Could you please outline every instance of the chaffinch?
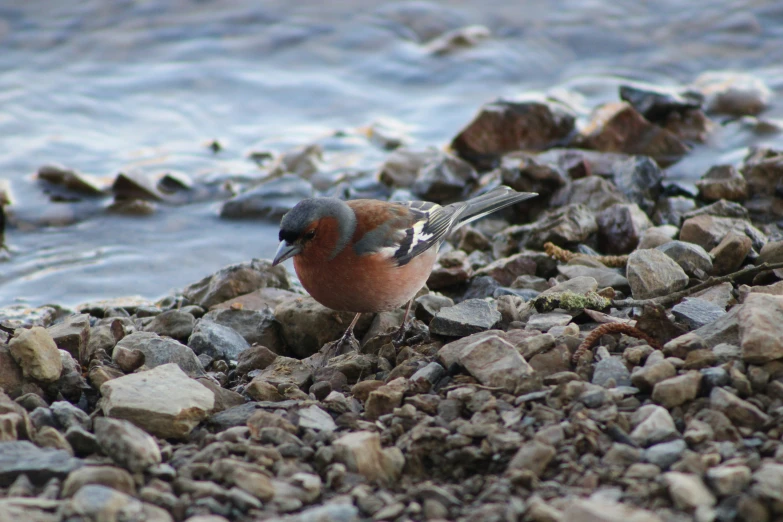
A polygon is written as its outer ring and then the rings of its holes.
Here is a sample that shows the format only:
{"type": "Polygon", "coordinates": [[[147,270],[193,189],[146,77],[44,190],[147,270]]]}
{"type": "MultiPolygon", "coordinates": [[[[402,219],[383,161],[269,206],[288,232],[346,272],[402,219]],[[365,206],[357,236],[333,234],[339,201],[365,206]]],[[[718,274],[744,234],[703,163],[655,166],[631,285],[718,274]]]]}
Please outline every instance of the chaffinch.
{"type": "Polygon", "coordinates": [[[280,244],[273,261],[274,266],[292,257],[295,270],[302,285],[316,301],[331,309],[357,313],[338,344],[343,344],[353,336],[353,329],[362,313],[374,313],[396,309],[408,303],[396,341],[401,341],[414,296],[425,284],[435,263],[439,246],[448,234],[464,225],[503,208],[533,197],[537,193],[519,193],[508,187],[502,186],[475,198],[443,206],[430,202],[416,201],[396,203],[365,199],[345,201],[334,198],[311,198],[302,200],[282,218],[279,234],[280,244]]]}

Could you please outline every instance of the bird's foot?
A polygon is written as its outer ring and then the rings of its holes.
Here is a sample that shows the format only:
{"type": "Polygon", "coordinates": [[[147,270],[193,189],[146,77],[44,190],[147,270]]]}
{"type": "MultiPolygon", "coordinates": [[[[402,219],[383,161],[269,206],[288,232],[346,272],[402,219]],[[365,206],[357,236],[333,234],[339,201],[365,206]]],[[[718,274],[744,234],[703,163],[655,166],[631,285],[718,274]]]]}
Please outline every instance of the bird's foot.
{"type": "Polygon", "coordinates": [[[321,352],[323,356],[320,365],[322,367],[326,366],[329,360],[334,357],[347,353],[359,351],[359,343],[352,331],[346,331],[340,339],[327,344],[322,348],[321,352]]]}

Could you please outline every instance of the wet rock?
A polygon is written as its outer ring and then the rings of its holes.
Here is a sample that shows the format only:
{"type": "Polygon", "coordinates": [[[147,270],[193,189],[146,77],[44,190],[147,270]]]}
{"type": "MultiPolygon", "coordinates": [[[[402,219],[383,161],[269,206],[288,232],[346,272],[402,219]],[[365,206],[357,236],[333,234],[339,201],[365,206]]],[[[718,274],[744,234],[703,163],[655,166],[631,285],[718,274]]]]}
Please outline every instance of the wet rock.
{"type": "Polygon", "coordinates": [[[768,105],[771,97],[771,92],[762,79],[746,74],[727,71],[710,71],[701,74],[694,82],[693,87],[705,97],[706,111],[737,116],[760,114],[768,105]]]}
{"type": "Polygon", "coordinates": [[[714,506],[717,501],[698,475],[687,473],[673,472],[668,472],[663,475],[663,481],[668,488],[669,494],[677,507],[687,510],[693,510],[703,506],[710,507],[714,506]]]}
{"type": "Polygon", "coordinates": [[[448,203],[460,199],[465,196],[471,185],[477,181],[478,175],[471,164],[457,157],[446,154],[441,154],[422,167],[416,180],[411,187],[411,192],[417,197],[427,201],[432,201],[440,203],[448,203]]]}
{"type": "Polygon", "coordinates": [[[629,104],[625,102],[607,103],[594,111],[590,122],[586,128],[582,131],[585,148],[597,150],[604,152],[616,152],[648,156],[654,158],[659,164],[666,165],[673,163],[685,154],[690,149],[677,136],[667,130],[652,124],[643,117],[629,104]]]}
{"type": "Polygon", "coordinates": [[[739,426],[744,426],[754,428],[758,428],[764,425],[770,421],[769,416],[752,404],[721,388],[714,388],[710,395],[710,403],[713,408],[723,413],[733,422],[739,426]]]}
{"type": "Polygon", "coordinates": [[[676,462],[678,461],[687,448],[686,442],[682,440],[676,440],[668,442],[656,444],[646,449],[644,453],[644,457],[647,462],[656,466],[662,470],[666,470],[676,462]]]}
{"type": "Polygon", "coordinates": [[[427,281],[427,287],[433,290],[438,290],[460,284],[464,283],[469,280],[473,273],[466,252],[459,250],[454,250],[445,253],[439,256],[427,281]]]}
{"type": "Polygon", "coordinates": [[[252,346],[238,355],[236,371],[240,375],[245,375],[254,370],[263,370],[274,362],[278,355],[264,346],[252,346]]]}
{"type": "Polygon", "coordinates": [[[487,275],[491,277],[503,286],[510,286],[520,275],[535,275],[537,268],[536,262],[524,253],[519,253],[506,258],[502,258],[495,261],[482,268],[476,272],[477,276],[487,275]]]}
{"type": "Polygon", "coordinates": [[[745,234],[741,234],[731,231],[721,241],[710,253],[713,258],[713,273],[717,275],[725,275],[733,272],[740,268],[747,256],[751,252],[752,242],[745,234]]]}
{"type": "Polygon", "coordinates": [[[285,267],[281,265],[272,268],[271,261],[255,259],[250,262],[231,265],[185,288],[182,293],[188,300],[206,309],[235,297],[268,287],[287,290],[291,287],[285,267]]]}
{"type": "Polygon", "coordinates": [[[703,375],[697,371],[691,371],[684,374],[666,379],[655,384],[652,395],[653,400],[658,403],[669,409],[683,404],[693,399],[697,396],[703,375]]]}
{"type": "Polygon", "coordinates": [[[642,88],[626,85],[622,85],[619,89],[619,94],[621,99],[631,104],[637,112],[653,123],[664,123],[672,113],[683,114],[695,109],[700,109],[703,102],[703,96],[696,92],[688,91],[680,93],[649,86],[642,88]]]}
{"type": "Polygon", "coordinates": [[[64,483],[61,495],[64,498],[70,498],[80,489],[88,484],[92,484],[105,486],[129,495],[135,495],[136,489],[132,476],[125,470],[111,466],[85,466],[70,473],[64,483]]]}
{"type": "Polygon", "coordinates": [[[333,442],[336,459],[346,465],[349,470],[359,473],[372,482],[377,482],[381,484],[390,485],[398,480],[406,459],[398,448],[392,447],[385,450],[381,448],[380,438],[377,433],[365,431],[359,431],[346,434],[333,442]]]}
{"type": "MultiPolygon", "coordinates": [[[[151,332],[133,332],[118,342],[115,349],[138,350],[144,354],[146,367],[153,368],[173,363],[189,376],[194,377],[204,375],[204,370],[195,353],[188,347],[170,338],[161,337],[151,332]]],[[[121,352],[117,352],[119,357],[121,352]]]]}
{"type": "MultiPolygon", "coordinates": [[[[340,338],[356,314],[348,312],[336,312],[318,303],[311,297],[307,296],[284,301],[275,308],[274,314],[281,326],[282,337],[293,354],[299,357],[306,357],[315,353],[326,343],[340,338]]],[[[372,319],[372,314],[363,314],[356,326],[354,331],[357,338],[361,338],[370,326],[372,319]]]]}
{"type": "Polygon", "coordinates": [[[295,175],[287,174],[270,180],[249,189],[235,196],[224,203],[220,211],[221,218],[230,219],[241,219],[260,218],[273,219],[280,218],[302,199],[312,197],[314,193],[312,183],[295,175]]]}
{"type": "Polygon", "coordinates": [[[646,299],[670,294],[683,289],[688,285],[689,279],[687,275],[678,264],[674,262],[671,258],[658,250],[636,250],[629,256],[626,273],[634,299],[646,299]]]}
{"type": "Polygon", "coordinates": [[[709,251],[716,247],[728,233],[733,231],[738,234],[744,234],[751,238],[754,248],[760,249],[766,242],[765,236],[746,221],[742,219],[722,217],[702,214],[689,218],[683,223],[680,235],[680,240],[697,244],[709,251]]]}
{"type": "Polygon", "coordinates": [[[677,319],[685,323],[692,329],[697,329],[718,320],[727,313],[724,308],[699,298],[687,298],[672,308],[672,312],[677,319]]]}
{"type": "Polygon", "coordinates": [[[777,296],[753,293],[747,297],[739,312],[739,331],[743,358],[746,362],[754,364],[764,364],[774,360],[783,358],[783,324],[780,319],[783,312],[783,296],[777,296]]]}
{"type": "Polygon", "coordinates": [[[0,484],[8,487],[19,475],[26,475],[33,483],[42,484],[53,478],[63,478],[83,465],[83,461],[73,458],[67,451],[44,448],[40,448],[27,441],[9,441],[0,443],[0,484]]]}
{"type": "Polygon", "coordinates": [[[645,447],[656,443],[669,441],[679,436],[676,426],[672,417],[666,409],[660,406],[649,405],[641,407],[635,414],[635,418],[639,420],[636,426],[630,434],[631,439],[640,445],[645,447]]]}
{"type": "Polygon", "coordinates": [[[588,176],[583,178],[575,180],[557,192],[552,198],[551,205],[557,207],[568,205],[582,205],[597,213],[616,204],[624,204],[628,202],[624,194],[613,184],[600,176],[588,176]]]}
{"type": "Polygon", "coordinates": [[[682,241],[671,241],[655,248],[673,259],[685,272],[689,276],[703,279],[708,275],[712,273],[713,267],[712,259],[705,249],[696,244],[682,241]]]}
{"type": "Polygon", "coordinates": [[[483,106],[476,118],[452,140],[451,146],[459,156],[474,164],[479,169],[485,170],[494,167],[499,157],[506,153],[519,150],[543,150],[570,135],[575,126],[575,116],[564,106],[555,103],[525,102],[514,102],[500,100],[483,106]]]}
{"type": "Polygon", "coordinates": [[[454,306],[441,309],[430,322],[430,330],[433,334],[446,336],[463,337],[478,332],[490,329],[501,320],[501,315],[493,305],[481,299],[468,299],[454,306]]]}
{"type": "Polygon", "coordinates": [[[610,254],[625,254],[634,250],[637,246],[644,231],[652,226],[652,222],[637,204],[616,204],[605,209],[596,215],[596,220],[598,228],[598,240],[601,251],[610,254]]]}
{"type": "Polygon", "coordinates": [[[744,201],[748,196],[748,187],[745,178],[732,165],[717,165],[710,168],[696,184],[700,197],[706,201],[712,202],[724,199],[731,201],[744,201]]]}
{"type": "Polygon", "coordinates": [[[72,357],[78,361],[83,361],[90,336],[90,325],[89,316],[85,314],[67,316],[63,321],[50,327],[47,329],[50,335],[59,349],[65,350],[70,353],[72,357]]]}
{"type": "Polygon", "coordinates": [[[175,364],[165,364],[148,371],[129,375],[108,381],[101,386],[101,393],[103,397],[102,409],[105,416],[128,420],[150,433],[162,438],[185,438],[195,426],[205,418],[214,405],[214,393],[190,378],[175,364]],[[160,401],[160,397],[166,397],[166,401],[160,401]]]}
{"type": "Polygon", "coordinates": [[[283,385],[293,385],[304,390],[312,379],[313,369],[308,362],[286,357],[278,356],[271,364],[262,370],[254,377],[252,382],[266,383],[271,384],[276,387],[283,385]]]}
{"type": "Polygon", "coordinates": [[[82,487],[66,504],[64,512],[66,518],[82,517],[86,520],[114,521],[127,520],[143,520],[151,522],[173,522],[171,515],[165,510],[159,507],[142,502],[131,496],[106,486],[94,484],[89,484],[82,487]]]}
{"type": "Polygon", "coordinates": [[[162,336],[167,336],[179,340],[185,340],[191,335],[195,323],[195,319],[193,315],[179,310],[169,310],[156,315],[151,322],[145,326],[144,330],[148,332],[152,332],[162,336]]]}
{"type": "Polygon", "coordinates": [[[727,465],[729,464],[709,468],[706,475],[708,482],[719,496],[727,496],[736,495],[745,491],[751,480],[751,470],[747,466],[741,465],[727,465]]]}
{"type": "Polygon", "coordinates": [[[43,382],[52,382],[58,380],[62,371],[62,360],[56,345],[48,331],[40,326],[29,329],[17,329],[14,336],[8,344],[11,355],[21,368],[24,376],[43,382]]]}
{"type": "Polygon", "coordinates": [[[280,336],[280,327],[271,309],[267,307],[260,310],[241,308],[225,308],[215,309],[205,314],[204,319],[231,328],[237,332],[251,345],[256,344],[264,346],[276,353],[281,353],[284,348],[283,342],[280,336]]]}
{"type": "Polygon", "coordinates": [[[453,362],[457,362],[484,385],[502,388],[511,393],[531,379],[534,371],[512,344],[499,335],[489,333],[483,334],[477,334],[443,346],[438,353],[444,367],[448,368],[453,362]]]}
{"type": "Polygon", "coordinates": [[[533,440],[525,443],[521,446],[508,465],[507,472],[514,470],[526,470],[531,471],[534,475],[539,476],[543,473],[556,454],[556,449],[552,446],[537,440],[533,440]]]}
{"type": "Polygon", "coordinates": [[[237,360],[238,356],[250,346],[246,340],[236,331],[229,327],[218,324],[208,320],[202,319],[196,325],[191,336],[188,340],[188,345],[193,351],[197,355],[205,354],[214,359],[237,360]]]}
{"type": "Polygon", "coordinates": [[[579,499],[569,502],[563,514],[563,521],[617,522],[662,522],[663,519],[653,512],[642,509],[636,508],[627,504],[623,504],[606,499],[596,498],[579,499]]]}

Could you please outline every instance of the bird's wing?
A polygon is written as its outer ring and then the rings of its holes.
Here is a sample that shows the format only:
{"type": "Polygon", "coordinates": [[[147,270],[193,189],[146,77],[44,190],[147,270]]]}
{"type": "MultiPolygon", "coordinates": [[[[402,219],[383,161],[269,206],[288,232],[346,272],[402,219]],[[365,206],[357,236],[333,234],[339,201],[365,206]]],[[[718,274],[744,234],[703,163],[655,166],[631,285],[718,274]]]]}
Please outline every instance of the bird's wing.
{"type": "Polygon", "coordinates": [[[404,230],[405,234],[392,256],[398,265],[405,265],[418,255],[439,244],[449,231],[456,216],[457,208],[451,206],[443,207],[435,203],[419,201],[403,203],[409,209],[412,219],[411,224],[404,230]]]}

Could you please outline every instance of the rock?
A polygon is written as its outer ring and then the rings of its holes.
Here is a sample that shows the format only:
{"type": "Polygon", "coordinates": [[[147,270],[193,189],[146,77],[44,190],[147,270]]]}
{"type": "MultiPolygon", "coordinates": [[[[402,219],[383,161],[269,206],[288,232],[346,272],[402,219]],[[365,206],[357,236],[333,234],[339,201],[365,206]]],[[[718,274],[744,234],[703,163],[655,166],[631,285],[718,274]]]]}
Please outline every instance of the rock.
{"type": "Polygon", "coordinates": [[[353,504],[347,503],[334,503],[332,504],[327,504],[306,509],[297,514],[279,518],[284,522],[357,522],[360,520],[359,511],[353,504]]]}
{"type": "Polygon", "coordinates": [[[442,308],[454,306],[453,300],[447,297],[432,293],[428,293],[420,296],[414,299],[417,305],[415,314],[416,318],[425,322],[429,323],[431,320],[442,308]]]}
{"type": "Polygon", "coordinates": [[[195,380],[208,389],[213,392],[215,400],[214,406],[212,411],[217,412],[225,410],[245,403],[245,398],[240,394],[234,391],[222,387],[215,381],[207,377],[200,377],[195,380]]]}
{"type": "Polygon", "coordinates": [[[517,252],[523,248],[542,250],[545,242],[552,242],[563,247],[587,241],[590,236],[597,232],[598,228],[594,214],[587,207],[580,205],[569,205],[564,207],[546,212],[535,222],[530,224],[510,227],[497,234],[493,238],[493,254],[498,258],[507,256],[517,252]]]}
{"type": "MultiPolygon", "coordinates": [[[[188,347],[171,338],[161,337],[151,332],[133,332],[118,342],[115,349],[138,350],[144,354],[145,365],[150,368],[155,368],[162,365],[175,364],[189,376],[196,377],[204,375],[204,370],[195,353],[188,347]]],[[[117,352],[117,357],[122,356],[117,352]]]]}
{"type": "Polygon", "coordinates": [[[686,298],[672,308],[672,312],[677,319],[685,323],[692,329],[697,329],[720,319],[727,314],[724,308],[699,298],[686,298]]]}
{"type": "Polygon", "coordinates": [[[118,465],[133,473],[142,473],[162,462],[160,450],[154,438],[128,421],[98,417],[95,422],[95,433],[97,441],[102,451],[118,465]]]}
{"type": "Polygon", "coordinates": [[[421,168],[428,163],[437,157],[441,153],[436,149],[414,150],[403,148],[389,153],[381,167],[378,173],[378,179],[383,183],[390,187],[397,188],[408,188],[414,183],[421,168]]]}
{"type": "Polygon", "coordinates": [[[464,283],[470,279],[473,273],[466,253],[460,250],[454,250],[445,253],[439,256],[427,281],[427,287],[433,290],[438,290],[460,284],[464,283]]]}
{"type": "Polygon", "coordinates": [[[85,466],[70,473],[64,483],[61,495],[64,498],[70,498],[80,489],[84,486],[91,484],[105,486],[129,495],[136,495],[136,489],[133,478],[126,470],[110,466],[85,466]]]}
{"type": "Polygon", "coordinates": [[[722,465],[708,469],[706,475],[708,482],[719,496],[726,496],[737,495],[745,491],[751,480],[751,471],[749,467],[742,465],[722,465]]]}
{"type": "Polygon", "coordinates": [[[380,443],[380,438],[377,433],[366,431],[359,431],[346,434],[333,442],[333,446],[335,450],[335,458],[346,465],[349,470],[359,473],[372,482],[377,482],[388,486],[397,481],[404,465],[405,458],[400,450],[394,447],[383,450],[380,443]]]}
{"type": "Polygon", "coordinates": [[[622,84],[619,89],[619,95],[622,100],[629,103],[646,119],[654,123],[664,123],[672,113],[683,114],[689,111],[700,109],[703,102],[703,96],[692,91],[686,91],[681,93],[647,86],[640,88],[622,84]]]}
{"type": "Polygon", "coordinates": [[[719,217],[706,214],[700,214],[685,220],[680,231],[680,240],[697,244],[709,251],[716,247],[729,232],[746,235],[751,239],[753,248],[759,251],[767,241],[765,235],[743,219],[726,217],[719,217]]]}
{"type": "Polygon", "coordinates": [[[636,250],[629,257],[626,270],[626,274],[631,288],[634,299],[646,299],[670,294],[684,289],[689,284],[689,279],[681,267],[668,256],[658,250],[636,250]]]}
{"type": "Polygon", "coordinates": [[[610,287],[618,289],[628,289],[629,285],[628,280],[614,269],[588,266],[575,264],[573,265],[561,265],[557,267],[557,271],[561,274],[570,279],[579,278],[590,278],[596,280],[598,288],[603,288],[610,287]]]}
{"type": "Polygon", "coordinates": [[[468,299],[454,306],[443,308],[435,315],[430,324],[431,333],[444,336],[463,337],[478,332],[490,329],[501,320],[501,315],[494,306],[484,300],[476,299],[468,299]]]}
{"type": "Polygon", "coordinates": [[[299,418],[299,427],[303,429],[312,429],[318,431],[332,432],[338,429],[338,428],[331,416],[326,411],[315,405],[304,408],[297,411],[299,418]]]}
{"type": "Polygon", "coordinates": [[[145,326],[144,330],[148,332],[152,332],[162,336],[167,336],[179,340],[185,340],[191,335],[195,323],[195,319],[193,315],[179,310],[168,310],[154,317],[152,321],[145,326]]]}
{"type": "Polygon", "coordinates": [[[410,378],[411,384],[418,390],[428,391],[438,383],[445,375],[446,371],[441,365],[434,361],[416,371],[410,378]]]}
{"type": "Polygon", "coordinates": [[[269,383],[277,387],[281,385],[294,385],[300,389],[305,390],[312,378],[313,370],[312,366],[306,361],[286,357],[278,356],[273,363],[262,370],[254,377],[252,382],[262,382],[269,383]]]}
{"type": "Polygon", "coordinates": [[[725,71],[708,71],[698,76],[694,82],[693,87],[705,97],[706,111],[737,116],[760,114],[768,105],[771,97],[771,92],[762,79],[748,74],[725,71]]]}
{"type": "Polygon", "coordinates": [[[239,194],[224,202],[220,211],[220,217],[226,219],[278,219],[291,209],[298,201],[314,196],[313,185],[308,181],[292,174],[286,174],[274,179],[270,179],[239,194]]]}
{"type": "Polygon", "coordinates": [[[686,442],[682,440],[676,440],[668,442],[656,444],[646,449],[644,455],[646,461],[662,470],[666,470],[676,462],[678,461],[687,448],[686,442]]]}
{"type": "Polygon", "coordinates": [[[689,147],[678,138],[672,132],[652,124],[643,118],[628,102],[613,102],[601,106],[594,110],[590,122],[582,131],[583,147],[604,152],[618,152],[628,154],[637,154],[651,157],[664,166],[674,163],[688,151],[689,147]]]}
{"type": "Polygon", "coordinates": [[[635,369],[631,376],[631,381],[633,385],[644,391],[650,391],[658,383],[666,379],[673,377],[677,374],[677,370],[669,361],[661,359],[656,360],[649,357],[646,363],[642,368],[635,369]]]}
{"type": "Polygon", "coordinates": [[[753,483],[752,490],[762,497],[770,499],[776,502],[783,502],[783,464],[772,462],[763,462],[759,468],[754,472],[752,477],[753,483]]]}
{"type": "Polygon", "coordinates": [[[112,353],[112,360],[119,368],[124,373],[132,373],[137,369],[144,365],[146,356],[141,350],[135,349],[131,349],[121,346],[119,347],[115,347],[112,353]]]}
{"type": "Polygon", "coordinates": [[[607,357],[601,359],[595,366],[591,383],[601,386],[605,386],[612,382],[617,386],[631,386],[630,373],[620,358],[616,357],[607,357]]]}
{"type": "Polygon", "coordinates": [[[600,176],[588,176],[573,181],[558,191],[552,198],[551,205],[557,207],[568,205],[582,205],[594,212],[598,213],[616,204],[624,204],[628,202],[626,197],[620,192],[614,184],[600,176]]]}
{"type": "Polygon", "coordinates": [[[32,308],[24,305],[9,305],[11,306],[0,307],[0,323],[9,328],[30,328],[36,326],[48,327],[53,323],[58,313],[56,309],[50,306],[44,306],[36,308],[32,308]]]}
{"type": "Polygon", "coordinates": [[[375,389],[369,393],[365,405],[365,416],[371,420],[376,420],[381,416],[393,412],[393,410],[401,405],[404,393],[408,390],[408,384],[407,379],[401,377],[375,389]]]}
{"type": "Polygon", "coordinates": [[[537,440],[533,440],[525,443],[521,446],[509,463],[507,472],[514,470],[529,470],[536,476],[540,476],[552,460],[556,454],[555,447],[537,440]]]}
{"type": "Polygon", "coordinates": [[[214,309],[206,314],[203,319],[231,328],[237,332],[251,345],[256,344],[264,346],[273,352],[281,354],[284,349],[284,345],[280,335],[280,327],[271,308],[266,307],[260,310],[241,308],[222,308],[214,309]]]}
{"type": "Polygon", "coordinates": [[[84,520],[108,521],[143,520],[150,522],[173,522],[171,515],[165,510],[159,507],[139,501],[133,497],[103,485],[88,484],[82,487],[67,503],[64,510],[66,519],[75,519],[79,517],[84,520]]]}
{"type": "Polygon", "coordinates": [[[699,476],[693,474],[677,472],[668,472],[663,475],[663,481],[666,485],[673,501],[678,508],[688,510],[693,510],[703,506],[711,507],[715,505],[716,499],[704,484],[699,476]]]}
{"type": "Polygon", "coordinates": [[[742,350],[742,356],[745,361],[752,364],[763,364],[783,358],[783,323],[780,319],[783,308],[783,296],[776,296],[758,293],[752,293],[746,297],[744,304],[740,308],[738,317],[739,325],[739,333],[742,350]]]}
{"type": "MultiPolygon", "coordinates": [[[[298,357],[304,358],[317,352],[326,343],[340,338],[349,324],[353,319],[355,314],[348,312],[336,312],[316,302],[312,297],[306,296],[283,301],[275,309],[274,314],[281,326],[282,337],[292,353],[298,357]]],[[[372,321],[373,314],[363,314],[356,326],[354,331],[357,338],[361,338],[369,327],[372,321]]]]}
{"type": "Polygon", "coordinates": [[[680,241],[671,241],[655,248],[664,253],[675,261],[685,272],[689,276],[702,279],[712,273],[713,267],[712,259],[706,250],[697,244],[680,241]]]}
{"type": "Polygon", "coordinates": [[[725,414],[731,421],[740,426],[758,428],[766,424],[770,421],[770,417],[748,401],[743,400],[722,388],[714,388],[710,395],[710,403],[713,408],[725,414]]]}
{"type": "Polygon", "coordinates": [[[655,384],[652,395],[653,400],[658,403],[669,409],[683,404],[694,399],[698,393],[701,382],[702,376],[698,371],[691,371],[684,374],[674,377],[669,378],[655,384]]]}
{"type": "Polygon", "coordinates": [[[745,178],[732,165],[717,165],[710,168],[696,184],[701,198],[711,202],[724,199],[731,201],[744,201],[748,196],[748,187],[745,178]]]}
{"type": "Polygon", "coordinates": [[[532,378],[534,371],[512,344],[499,335],[492,335],[482,334],[477,334],[446,345],[440,349],[439,356],[444,367],[448,368],[453,362],[457,362],[484,385],[501,388],[511,393],[526,383],[532,378]]]}
{"type": "Polygon", "coordinates": [[[630,434],[631,439],[640,445],[645,447],[656,443],[669,441],[679,436],[672,417],[667,410],[659,406],[649,405],[641,408],[637,411],[635,415],[642,419],[636,426],[630,434]]]}
{"type": "Polygon", "coordinates": [[[739,269],[752,249],[752,241],[744,234],[739,234],[732,231],[727,234],[715,248],[709,252],[713,258],[713,273],[717,275],[725,275],[733,272],[739,269]]]}
{"type": "Polygon", "coordinates": [[[235,297],[255,291],[261,288],[271,287],[286,290],[290,289],[290,283],[285,267],[281,265],[271,268],[271,261],[255,259],[250,262],[228,266],[213,274],[185,288],[182,293],[188,300],[206,309],[235,297]]]}
{"type": "Polygon", "coordinates": [[[188,340],[188,345],[193,351],[197,355],[205,354],[214,359],[237,360],[238,356],[244,351],[249,348],[248,342],[237,332],[229,327],[218,324],[202,318],[196,325],[191,336],[188,340]]]}
{"type": "Polygon", "coordinates": [[[83,360],[87,361],[91,359],[93,355],[102,351],[108,354],[112,352],[117,343],[125,336],[127,332],[125,322],[129,322],[129,319],[113,318],[110,318],[101,320],[91,327],[90,336],[85,355],[83,360]]]}
{"type": "Polygon", "coordinates": [[[674,197],[661,197],[654,206],[652,217],[655,224],[662,225],[679,226],[682,221],[685,214],[692,211],[696,208],[696,203],[693,199],[680,196],[674,197]]]}
{"type": "Polygon", "coordinates": [[[238,355],[236,371],[240,375],[245,375],[254,370],[263,370],[274,362],[278,355],[264,346],[252,346],[238,355]]]}
{"type": "Polygon", "coordinates": [[[9,441],[0,443],[0,485],[7,488],[19,475],[25,475],[33,482],[40,485],[53,478],[63,478],[83,465],[83,461],[72,457],[68,452],[58,449],[40,448],[27,441],[9,441]]]}
{"type": "Polygon", "coordinates": [[[476,272],[477,276],[487,275],[490,276],[504,286],[510,286],[520,275],[535,275],[537,267],[535,261],[525,254],[520,253],[493,262],[476,272]]]}
{"type": "Polygon", "coordinates": [[[208,412],[214,407],[214,394],[203,386],[191,379],[175,364],[166,364],[148,371],[129,375],[108,381],[100,387],[103,398],[102,410],[105,416],[128,420],[150,433],[161,438],[185,438],[196,425],[207,417],[208,412]],[[166,401],[160,401],[160,397],[166,397],[166,401]]]}
{"type": "Polygon", "coordinates": [[[634,250],[639,243],[642,233],[653,225],[647,216],[637,204],[615,204],[603,210],[596,215],[596,220],[598,228],[598,240],[601,251],[610,254],[625,254],[634,250]]]}
{"type": "Polygon", "coordinates": [[[591,498],[589,499],[576,499],[568,503],[562,517],[562,521],[599,522],[663,522],[661,518],[653,512],[612,501],[599,498],[591,498]]]}
{"type": "Polygon", "coordinates": [[[90,336],[90,325],[89,316],[85,314],[67,316],[63,321],[50,327],[47,329],[50,335],[59,349],[66,350],[77,361],[84,361],[86,351],[90,336]]]}
{"type": "Polygon", "coordinates": [[[451,146],[459,156],[483,170],[491,169],[503,154],[519,150],[543,150],[549,148],[555,143],[567,137],[574,129],[575,117],[566,107],[555,103],[525,102],[515,102],[500,100],[482,107],[478,115],[452,141],[451,146]]]}
{"type": "Polygon", "coordinates": [[[671,225],[663,225],[649,228],[643,232],[638,245],[637,248],[642,249],[646,249],[657,248],[663,245],[674,241],[674,237],[679,233],[679,229],[671,225]]]}
{"type": "Polygon", "coordinates": [[[440,154],[422,167],[416,180],[410,188],[413,195],[423,200],[441,203],[449,203],[464,197],[470,188],[478,179],[478,175],[471,164],[457,157],[446,154],[440,154]]]}
{"type": "Polygon", "coordinates": [[[22,370],[12,356],[9,348],[0,343],[0,388],[12,398],[19,396],[23,393],[24,379],[22,370]]]}
{"type": "Polygon", "coordinates": [[[41,327],[36,326],[29,329],[17,329],[13,338],[8,343],[11,355],[21,368],[24,376],[47,383],[53,382],[59,379],[62,371],[62,361],[57,346],[48,331],[41,327]]]}

